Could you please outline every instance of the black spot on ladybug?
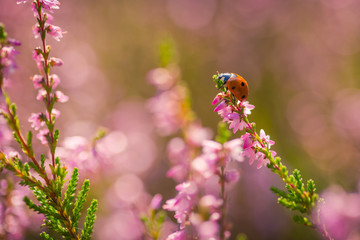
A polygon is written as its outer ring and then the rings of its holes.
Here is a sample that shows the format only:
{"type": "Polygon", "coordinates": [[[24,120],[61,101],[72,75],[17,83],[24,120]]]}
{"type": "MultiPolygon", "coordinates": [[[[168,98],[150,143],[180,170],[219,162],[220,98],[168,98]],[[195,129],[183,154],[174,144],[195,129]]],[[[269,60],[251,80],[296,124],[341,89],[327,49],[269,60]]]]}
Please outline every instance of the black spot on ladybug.
{"type": "Polygon", "coordinates": [[[247,96],[244,95],[240,98],[243,99],[247,96]]]}
{"type": "Polygon", "coordinates": [[[241,86],[244,86],[245,85],[244,82],[241,82],[241,86]]]}
{"type": "Polygon", "coordinates": [[[233,90],[237,87],[233,86],[232,89],[233,90]]]}

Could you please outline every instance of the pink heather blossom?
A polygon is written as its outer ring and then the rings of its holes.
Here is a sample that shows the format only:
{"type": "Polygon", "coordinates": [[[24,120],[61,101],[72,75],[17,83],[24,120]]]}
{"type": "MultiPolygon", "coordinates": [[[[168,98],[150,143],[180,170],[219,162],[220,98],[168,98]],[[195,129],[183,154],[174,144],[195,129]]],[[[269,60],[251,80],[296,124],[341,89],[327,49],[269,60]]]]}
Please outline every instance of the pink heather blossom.
{"type": "Polygon", "coordinates": [[[51,10],[55,9],[59,9],[60,2],[57,0],[44,0],[40,1],[42,2],[42,7],[47,10],[50,10],[51,13],[51,10]]]}
{"type": "Polygon", "coordinates": [[[12,38],[8,38],[7,40],[10,45],[16,46],[20,46],[21,44],[21,42],[17,40],[12,38]]]}
{"type": "MultiPolygon", "coordinates": [[[[51,114],[53,119],[57,119],[60,115],[61,114],[60,111],[54,108],[52,110],[52,114],[51,114]]],[[[48,112],[46,110],[46,116],[47,120],[50,120],[50,117],[48,112]]]]}
{"type": "Polygon", "coordinates": [[[203,144],[203,154],[207,155],[210,154],[216,154],[218,159],[223,158],[224,158],[226,162],[232,160],[239,161],[239,162],[243,161],[241,154],[242,154],[242,147],[243,141],[240,139],[234,139],[227,142],[222,145],[219,143],[214,141],[208,140],[204,141],[203,144]]]}
{"type": "Polygon", "coordinates": [[[217,112],[227,107],[228,106],[226,100],[224,100],[221,102],[215,107],[214,112],[217,112]]]}
{"type": "Polygon", "coordinates": [[[160,194],[156,194],[152,199],[150,205],[151,209],[159,209],[162,201],[162,195],[160,194]]]}
{"type": "Polygon", "coordinates": [[[45,82],[45,80],[43,76],[37,74],[33,76],[32,75],[31,79],[33,82],[34,88],[37,89],[42,88],[42,86],[45,82]]]}
{"type": "Polygon", "coordinates": [[[249,133],[245,133],[245,134],[241,136],[241,138],[243,142],[243,151],[242,153],[243,157],[249,160],[250,164],[252,164],[255,159],[255,151],[253,148],[255,144],[255,143],[251,134],[249,133]]]}
{"type": "Polygon", "coordinates": [[[218,93],[220,94],[217,94],[212,103],[212,105],[215,105],[220,102],[223,98],[223,94],[222,93],[218,93]]]}
{"type": "Polygon", "coordinates": [[[63,159],[70,168],[76,167],[80,170],[90,170],[92,171],[98,167],[93,165],[97,165],[96,161],[94,161],[90,142],[86,138],[79,136],[69,137],[65,138],[62,147],[58,147],[58,152],[59,156],[63,159]]]}
{"type": "Polygon", "coordinates": [[[191,163],[191,167],[193,171],[199,173],[203,178],[208,179],[213,176],[216,172],[217,167],[218,159],[215,154],[211,154],[211,155],[204,156],[200,156],[194,159],[191,163]]]}
{"type": "Polygon", "coordinates": [[[224,148],[229,154],[230,159],[240,162],[244,161],[243,160],[242,153],[242,149],[243,141],[240,139],[234,139],[230,141],[224,143],[224,148]]]}
{"type": "Polygon", "coordinates": [[[32,113],[28,120],[31,124],[31,127],[35,129],[35,130],[39,130],[45,123],[43,119],[44,119],[43,114],[41,113],[32,113]]]}
{"type": "Polygon", "coordinates": [[[9,143],[12,138],[12,134],[8,127],[4,118],[0,118],[0,147],[5,146],[9,143]]]}
{"type": "MultiPolygon", "coordinates": [[[[274,144],[275,142],[271,140],[269,136],[268,137],[262,129],[260,132],[260,138],[262,139],[263,143],[263,144],[262,144],[254,139],[254,137],[249,133],[245,133],[241,138],[243,141],[243,150],[242,155],[245,159],[249,160],[249,164],[251,165],[256,161],[258,161],[257,167],[258,169],[262,167],[267,165],[270,161],[266,158],[265,154],[259,151],[256,152],[255,148],[262,148],[266,147],[262,145],[265,143],[266,144],[268,149],[270,149],[270,146],[274,144]]],[[[276,152],[270,150],[270,152],[273,157],[276,156],[276,152]]]]}
{"type": "Polygon", "coordinates": [[[61,41],[59,40],[63,37],[63,33],[60,27],[53,25],[50,24],[47,29],[50,36],[51,35],[56,41],[61,41]]]}
{"type": "Polygon", "coordinates": [[[50,65],[53,66],[58,66],[58,67],[63,65],[63,62],[60,58],[50,57],[49,62],[50,65]]]}
{"type": "Polygon", "coordinates": [[[171,234],[165,239],[167,240],[187,240],[186,237],[186,232],[182,230],[180,231],[178,231],[171,234]]]}
{"type": "Polygon", "coordinates": [[[43,70],[44,59],[42,55],[42,54],[39,53],[39,49],[35,49],[33,53],[33,58],[36,63],[39,70],[43,70]]]}
{"type": "Polygon", "coordinates": [[[231,120],[228,117],[229,114],[233,113],[233,108],[230,106],[226,106],[226,107],[221,109],[221,110],[218,111],[218,115],[219,114],[222,119],[223,117],[223,122],[227,122],[231,120]]]}
{"type": "Polygon", "coordinates": [[[2,67],[2,71],[4,75],[5,78],[7,78],[17,67],[15,60],[15,57],[18,53],[13,46],[5,46],[0,49],[0,54],[1,60],[0,64],[2,67]]]}
{"type": "Polygon", "coordinates": [[[229,114],[228,115],[229,123],[230,121],[229,129],[233,129],[233,133],[235,133],[240,130],[240,131],[247,127],[247,124],[241,119],[239,114],[235,113],[231,113],[229,114]]]}
{"type": "Polygon", "coordinates": [[[32,32],[34,36],[35,40],[36,39],[40,37],[40,27],[38,23],[36,23],[33,27],[32,32]]]}
{"type": "Polygon", "coordinates": [[[203,142],[203,154],[196,158],[191,162],[191,169],[201,175],[203,178],[207,179],[216,174],[217,169],[220,165],[224,165],[231,160],[239,161],[239,162],[243,161],[242,150],[242,145],[243,143],[241,139],[235,139],[230,141],[223,144],[223,145],[215,141],[207,140],[203,142]]]}
{"type": "Polygon", "coordinates": [[[47,93],[45,89],[41,88],[40,90],[39,88],[38,94],[36,98],[37,100],[41,101],[45,99],[46,97],[46,95],[47,93]]]}
{"type": "Polygon", "coordinates": [[[192,181],[188,181],[183,183],[176,186],[176,190],[179,192],[175,198],[167,200],[163,208],[170,211],[174,211],[175,213],[174,217],[178,220],[177,221],[180,225],[180,229],[183,229],[185,227],[185,223],[193,209],[196,203],[197,197],[198,189],[197,185],[193,182],[192,181]]]}
{"type": "Polygon", "coordinates": [[[269,135],[266,135],[264,130],[262,129],[260,130],[260,134],[259,136],[261,140],[262,138],[262,141],[266,143],[269,147],[275,144],[275,142],[271,140],[269,135]]]}
{"type": "Polygon", "coordinates": [[[52,84],[52,90],[53,90],[58,86],[60,82],[60,78],[57,76],[59,75],[53,74],[49,76],[50,78],[50,80],[52,84]]]}
{"type": "Polygon", "coordinates": [[[251,110],[252,110],[256,107],[253,105],[249,104],[249,102],[247,101],[243,101],[239,103],[240,105],[244,106],[244,113],[246,116],[251,114],[251,110]]]}
{"type": "Polygon", "coordinates": [[[56,91],[55,94],[56,101],[59,102],[63,103],[68,101],[69,99],[69,97],[65,95],[60,91],[56,91]]]}
{"type": "Polygon", "coordinates": [[[223,200],[222,200],[218,198],[213,195],[206,195],[202,197],[201,198],[199,201],[199,207],[209,212],[216,212],[223,204],[223,200]]]}
{"type": "Polygon", "coordinates": [[[257,168],[258,169],[259,169],[264,166],[265,166],[270,163],[269,159],[266,158],[265,154],[261,152],[257,152],[256,155],[256,160],[258,161],[257,168]]]}
{"type": "Polygon", "coordinates": [[[47,129],[41,129],[36,136],[40,141],[41,143],[45,145],[45,144],[49,144],[48,143],[47,137],[49,136],[49,130],[47,129]]]}

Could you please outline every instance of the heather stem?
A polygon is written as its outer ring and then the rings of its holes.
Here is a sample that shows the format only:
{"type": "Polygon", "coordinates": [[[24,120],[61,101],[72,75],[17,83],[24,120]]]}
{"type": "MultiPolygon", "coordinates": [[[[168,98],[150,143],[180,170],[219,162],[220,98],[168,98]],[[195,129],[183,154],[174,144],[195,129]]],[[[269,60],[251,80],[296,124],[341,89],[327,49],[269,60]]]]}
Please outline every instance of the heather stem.
{"type": "Polygon", "coordinates": [[[221,199],[223,200],[223,204],[221,210],[220,229],[220,240],[225,240],[225,233],[226,229],[225,225],[226,211],[226,204],[227,202],[225,188],[225,167],[223,166],[221,166],[220,171],[220,176],[221,194],[221,199]]]}
{"type": "MultiPolygon", "coordinates": [[[[40,33],[42,44],[44,60],[44,64],[43,66],[46,83],[46,107],[49,117],[49,121],[48,130],[49,128],[50,141],[49,145],[50,147],[51,159],[53,167],[55,167],[55,148],[53,148],[54,142],[54,124],[52,120],[52,109],[53,109],[51,101],[51,84],[49,79],[49,75],[50,67],[48,63],[49,51],[47,51],[46,44],[46,35],[45,24],[46,20],[43,19],[42,9],[41,4],[39,0],[37,0],[38,12],[39,19],[40,25],[40,33]]],[[[56,174],[54,173],[53,172],[53,176],[54,180],[56,178],[56,174]]]]}

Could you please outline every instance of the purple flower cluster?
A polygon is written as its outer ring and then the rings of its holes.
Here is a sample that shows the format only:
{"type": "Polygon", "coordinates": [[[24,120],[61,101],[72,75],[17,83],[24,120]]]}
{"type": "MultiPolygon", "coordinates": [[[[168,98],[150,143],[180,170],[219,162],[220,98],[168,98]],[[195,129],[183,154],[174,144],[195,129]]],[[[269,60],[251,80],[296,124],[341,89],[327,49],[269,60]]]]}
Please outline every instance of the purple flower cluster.
{"type": "Polygon", "coordinates": [[[234,134],[235,133],[240,130],[246,130],[245,134],[241,136],[242,143],[243,145],[242,156],[249,161],[250,165],[257,161],[257,167],[258,169],[270,163],[265,153],[269,152],[273,157],[276,156],[276,152],[269,149],[276,143],[272,140],[271,140],[269,135],[266,135],[264,130],[262,128],[259,135],[256,133],[254,128],[255,124],[248,121],[247,116],[251,114],[251,110],[256,108],[247,101],[237,101],[228,93],[219,93],[214,99],[212,104],[214,105],[218,104],[213,111],[218,112],[223,121],[229,124],[229,129],[232,129],[234,134]]]}
{"type": "Polygon", "coordinates": [[[16,41],[8,41],[7,45],[4,46],[0,48],[0,68],[2,72],[4,80],[5,80],[5,84],[9,77],[9,76],[17,67],[15,60],[16,54],[17,56],[19,52],[13,47],[20,45],[20,43],[16,41]]]}
{"type": "MultiPolygon", "coordinates": [[[[59,102],[63,103],[68,101],[68,97],[58,90],[55,90],[60,82],[59,76],[55,74],[50,74],[51,67],[60,66],[63,64],[61,59],[53,57],[49,57],[51,47],[46,44],[46,35],[48,34],[58,41],[63,37],[61,28],[52,24],[53,16],[49,13],[53,13],[53,10],[59,9],[60,2],[56,0],[34,0],[31,4],[34,15],[37,19],[37,22],[33,28],[34,38],[41,38],[42,42],[42,47],[35,48],[33,52],[33,58],[39,70],[40,74],[36,74],[31,77],[35,89],[38,89],[38,94],[36,99],[45,103],[46,108],[46,112],[34,113],[30,116],[29,121],[34,129],[38,132],[36,136],[40,140],[42,144],[48,144],[51,148],[55,143],[53,128],[56,119],[59,117],[60,113],[58,110],[53,108],[54,103],[59,102]]],[[[18,4],[27,2],[27,0],[18,0],[18,4]]],[[[52,159],[54,159],[54,152],[52,152],[52,159]]]]}

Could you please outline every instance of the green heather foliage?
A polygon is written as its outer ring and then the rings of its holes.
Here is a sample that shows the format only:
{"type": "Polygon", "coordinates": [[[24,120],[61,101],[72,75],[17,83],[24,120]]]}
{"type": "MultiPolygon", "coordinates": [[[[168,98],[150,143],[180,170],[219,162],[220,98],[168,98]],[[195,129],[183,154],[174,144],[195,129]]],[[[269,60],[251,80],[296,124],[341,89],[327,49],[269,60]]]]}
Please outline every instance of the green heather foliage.
{"type": "MultiPolygon", "coordinates": [[[[6,109],[2,110],[0,114],[4,117],[13,133],[14,140],[18,143],[20,148],[27,157],[23,160],[16,156],[8,156],[0,151],[0,170],[5,168],[21,179],[20,184],[31,189],[37,201],[32,201],[29,197],[25,197],[24,201],[29,208],[36,212],[45,216],[43,227],[52,230],[51,234],[70,240],[89,240],[93,231],[95,219],[96,219],[95,213],[98,205],[97,200],[92,200],[90,207],[88,209],[83,231],[80,236],[78,229],[80,216],[86,202],[87,194],[90,188],[90,182],[86,179],[83,184],[81,190],[77,195],[77,187],[79,179],[79,174],[78,169],[74,169],[66,187],[67,177],[68,171],[66,166],[62,165],[60,158],[54,156],[59,137],[59,131],[54,129],[55,118],[53,117],[51,122],[46,120],[46,126],[51,134],[47,135],[47,140],[53,163],[49,164],[50,159],[46,159],[44,154],[40,154],[40,162],[35,156],[32,143],[33,135],[32,131],[28,131],[25,138],[22,134],[17,113],[16,105],[10,101],[10,99],[1,85],[1,91],[5,99],[6,105],[6,109]],[[49,167],[51,172],[50,177],[47,171],[49,167]]],[[[0,26],[0,49],[5,46],[6,40],[6,34],[2,26],[0,26]]],[[[54,240],[55,236],[50,236],[47,232],[43,232],[39,235],[44,239],[54,240]]],[[[46,106],[47,112],[51,112],[55,100],[46,106]]],[[[49,65],[44,71],[49,75],[49,65]]],[[[48,58],[48,51],[45,53],[44,58],[48,58]]],[[[40,25],[45,24],[38,19],[40,25]]],[[[1,84],[3,81],[3,75],[1,74],[1,84]]],[[[47,91],[51,92],[51,88],[47,87],[47,91]]]]}

